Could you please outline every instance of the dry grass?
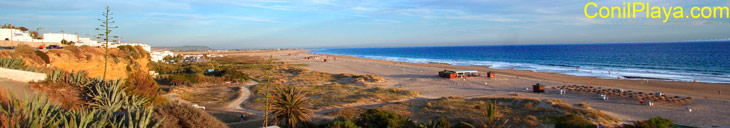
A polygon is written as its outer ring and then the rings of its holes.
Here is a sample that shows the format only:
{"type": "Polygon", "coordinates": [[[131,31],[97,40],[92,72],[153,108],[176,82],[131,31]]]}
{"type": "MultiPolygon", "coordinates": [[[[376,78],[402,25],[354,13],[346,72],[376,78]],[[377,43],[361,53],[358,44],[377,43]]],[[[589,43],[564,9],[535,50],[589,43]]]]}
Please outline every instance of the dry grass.
{"type": "Polygon", "coordinates": [[[30,87],[35,90],[44,94],[51,102],[59,105],[65,109],[77,109],[82,107],[86,102],[83,98],[83,93],[79,90],[82,90],[77,86],[70,86],[64,83],[43,82],[39,83],[30,83],[30,87]]]}
{"type": "Polygon", "coordinates": [[[615,123],[619,121],[618,119],[614,117],[601,112],[600,110],[596,110],[591,108],[589,104],[583,102],[576,105],[577,107],[575,107],[569,104],[563,102],[559,100],[548,100],[548,103],[552,105],[555,109],[565,113],[571,114],[575,114],[581,116],[582,116],[592,121],[602,124],[611,124],[615,123]],[[578,107],[582,107],[580,108],[576,108],[578,107]]]}
{"type": "MultiPolygon", "coordinates": [[[[375,107],[377,109],[394,112],[399,114],[408,116],[419,122],[424,122],[445,117],[451,122],[462,122],[473,123],[487,119],[482,113],[486,107],[486,103],[493,102],[498,104],[498,117],[504,119],[509,119],[508,126],[517,127],[541,127],[545,124],[554,123],[556,118],[569,114],[576,114],[588,117],[594,115],[598,118],[604,120],[611,120],[611,117],[597,111],[587,110],[566,105],[558,100],[553,100],[544,102],[537,99],[527,98],[481,98],[467,99],[460,97],[445,97],[440,99],[420,101],[412,101],[386,105],[375,107]],[[559,104],[560,106],[554,107],[544,104],[559,104]],[[565,110],[570,108],[571,112],[565,110]]],[[[332,112],[326,114],[332,116],[340,116],[346,119],[351,119],[364,112],[364,108],[346,108],[341,110],[332,112]]],[[[611,124],[616,122],[605,122],[611,124]]]]}
{"type": "MultiPolygon", "coordinates": [[[[414,97],[420,94],[420,93],[412,91],[402,90],[391,88],[366,87],[350,85],[351,84],[345,84],[331,83],[333,84],[319,85],[301,85],[299,87],[308,93],[309,101],[313,109],[317,109],[358,104],[375,103],[392,101],[414,97]]],[[[252,95],[244,106],[245,107],[257,110],[263,110],[261,101],[263,97],[261,85],[252,87],[252,95]]]]}
{"type": "Polygon", "coordinates": [[[233,86],[218,85],[212,86],[198,86],[194,87],[190,86],[180,86],[176,87],[169,92],[174,93],[179,95],[182,99],[196,103],[201,104],[199,105],[209,106],[218,104],[222,104],[226,102],[236,98],[238,94],[240,88],[233,86]]]}
{"type": "MultiPolygon", "coordinates": [[[[104,49],[88,47],[75,47],[70,49],[63,49],[51,50],[46,54],[49,56],[52,67],[58,68],[69,71],[76,71],[85,70],[89,72],[89,77],[99,77],[103,76],[104,62],[104,49]]],[[[147,63],[149,63],[149,58],[141,58],[130,61],[119,61],[117,64],[110,55],[108,68],[107,79],[114,79],[125,78],[133,72],[127,70],[130,65],[136,69],[146,72],[148,71],[147,63]]],[[[126,55],[124,52],[117,49],[109,49],[110,53],[115,56],[122,55],[126,55]]]]}
{"type": "Polygon", "coordinates": [[[223,128],[227,127],[224,123],[207,113],[200,109],[194,108],[190,105],[171,103],[166,104],[156,107],[154,116],[159,119],[164,118],[164,122],[159,126],[162,128],[179,128],[183,127],[196,128],[208,127],[213,128],[223,128]]]}

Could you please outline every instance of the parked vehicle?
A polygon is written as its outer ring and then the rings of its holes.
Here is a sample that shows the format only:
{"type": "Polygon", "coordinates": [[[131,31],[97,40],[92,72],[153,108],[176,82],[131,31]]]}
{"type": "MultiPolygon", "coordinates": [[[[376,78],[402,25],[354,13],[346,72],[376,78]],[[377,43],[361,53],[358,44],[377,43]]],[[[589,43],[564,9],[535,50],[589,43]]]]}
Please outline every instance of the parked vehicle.
{"type": "Polygon", "coordinates": [[[45,48],[47,49],[61,49],[64,48],[58,45],[50,45],[45,48]]]}

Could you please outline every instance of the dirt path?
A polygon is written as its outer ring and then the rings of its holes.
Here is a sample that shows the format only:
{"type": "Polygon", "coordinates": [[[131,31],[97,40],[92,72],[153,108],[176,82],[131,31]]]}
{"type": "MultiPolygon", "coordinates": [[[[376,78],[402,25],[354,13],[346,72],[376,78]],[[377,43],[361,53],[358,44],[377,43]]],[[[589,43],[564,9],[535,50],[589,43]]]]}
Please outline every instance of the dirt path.
{"type": "Polygon", "coordinates": [[[33,95],[34,91],[30,88],[28,83],[16,81],[11,80],[3,78],[0,78],[0,92],[5,93],[12,92],[15,96],[19,97],[23,97],[33,95]]]}
{"type": "Polygon", "coordinates": [[[241,87],[240,92],[238,97],[223,108],[226,108],[223,110],[231,110],[249,113],[258,114],[263,115],[263,112],[261,111],[246,109],[241,107],[241,104],[247,100],[248,100],[249,97],[251,92],[249,89],[251,86],[259,84],[258,82],[252,81],[247,84],[242,86],[241,87]]]}
{"type": "MultiPolygon", "coordinates": [[[[241,87],[240,92],[238,97],[234,100],[225,106],[223,110],[226,111],[244,112],[245,113],[259,115],[263,115],[264,113],[265,112],[254,110],[246,109],[241,107],[241,104],[247,100],[248,100],[249,96],[250,96],[251,92],[249,89],[251,86],[259,84],[258,82],[252,81],[247,84],[242,86],[241,87]]],[[[246,122],[259,121],[264,119],[258,118],[251,118],[244,121],[225,123],[228,125],[234,125],[246,122]]],[[[254,116],[250,116],[248,117],[252,117],[254,116]]]]}

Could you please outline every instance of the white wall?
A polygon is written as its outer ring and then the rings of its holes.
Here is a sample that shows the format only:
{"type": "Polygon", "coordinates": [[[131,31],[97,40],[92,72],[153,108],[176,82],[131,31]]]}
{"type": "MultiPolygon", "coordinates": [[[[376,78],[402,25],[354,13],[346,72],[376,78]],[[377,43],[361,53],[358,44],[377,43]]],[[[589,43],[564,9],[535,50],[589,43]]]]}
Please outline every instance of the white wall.
{"type": "Polygon", "coordinates": [[[33,41],[32,36],[31,38],[30,34],[24,32],[18,29],[0,29],[0,40],[5,40],[5,38],[12,39],[13,42],[14,41],[26,41],[30,42],[33,41]],[[12,30],[12,34],[11,32],[12,30]],[[11,37],[12,35],[12,38],[11,37]]]}
{"type": "Polygon", "coordinates": [[[69,41],[78,42],[78,36],[73,34],[63,33],[46,33],[42,36],[44,36],[44,40],[42,41],[47,42],[59,43],[63,40],[69,41]]]}
{"type": "Polygon", "coordinates": [[[164,57],[169,56],[174,56],[174,53],[170,51],[156,51],[158,52],[154,52],[150,53],[151,57],[151,61],[156,62],[163,61],[164,57]]]}
{"type": "Polygon", "coordinates": [[[151,46],[147,44],[139,43],[113,43],[115,44],[110,44],[110,48],[115,48],[122,45],[136,46],[140,46],[145,50],[148,52],[151,52],[151,46]]]}
{"type": "Polygon", "coordinates": [[[18,70],[14,69],[0,68],[0,78],[4,78],[17,81],[25,82],[38,81],[42,81],[46,79],[46,74],[34,72],[18,70]]]}

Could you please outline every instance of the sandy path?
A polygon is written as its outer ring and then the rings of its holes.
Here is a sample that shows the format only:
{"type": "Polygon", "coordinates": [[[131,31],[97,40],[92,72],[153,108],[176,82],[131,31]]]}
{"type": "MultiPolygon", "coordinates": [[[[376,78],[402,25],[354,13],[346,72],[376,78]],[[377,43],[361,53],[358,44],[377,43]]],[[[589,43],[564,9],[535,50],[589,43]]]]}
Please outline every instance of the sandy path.
{"type": "Polygon", "coordinates": [[[6,95],[9,92],[13,93],[16,97],[24,97],[33,95],[34,91],[30,88],[28,83],[16,81],[11,80],[3,78],[0,78],[0,91],[3,91],[0,94],[6,95]]]}
{"type": "Polygon", "coordinates": [[[259,115],[263,115],[264,112],[255,110],[246,109],[241,107],[241,104],[247,100],[248,100],[249,97],[251,92],[249,89],[251,86],[259,84],[258,82],[252,81],[245,85],[241,86],[240,92],[238,97],[223,108],[226,108],[223,110],[230,110],[242,112],[257,114],[259,115]]]}
{"type": "MultiPolygon", "coordinates": [[[[242,108],[241,105],[244,102],[250,97],[251,92],[249,88],[254,85],[260,84],[258,82],[254,81],[250,81],[245,85],[241,86],[239,90],[241,90],[238,97],[224,107],[223,111],[230,111],[241,112],[251,114],[259,115],[263,115],[264,113],[263,111],[253,110],[242,108]]],[[[249,119],[243,121],[227,123],[225,124],[229,125],[236,125],[242,123],[256,121],[260,121],[264,119],[260,118],[252,118],[255,116],[249,116],[249,119]]]]}

